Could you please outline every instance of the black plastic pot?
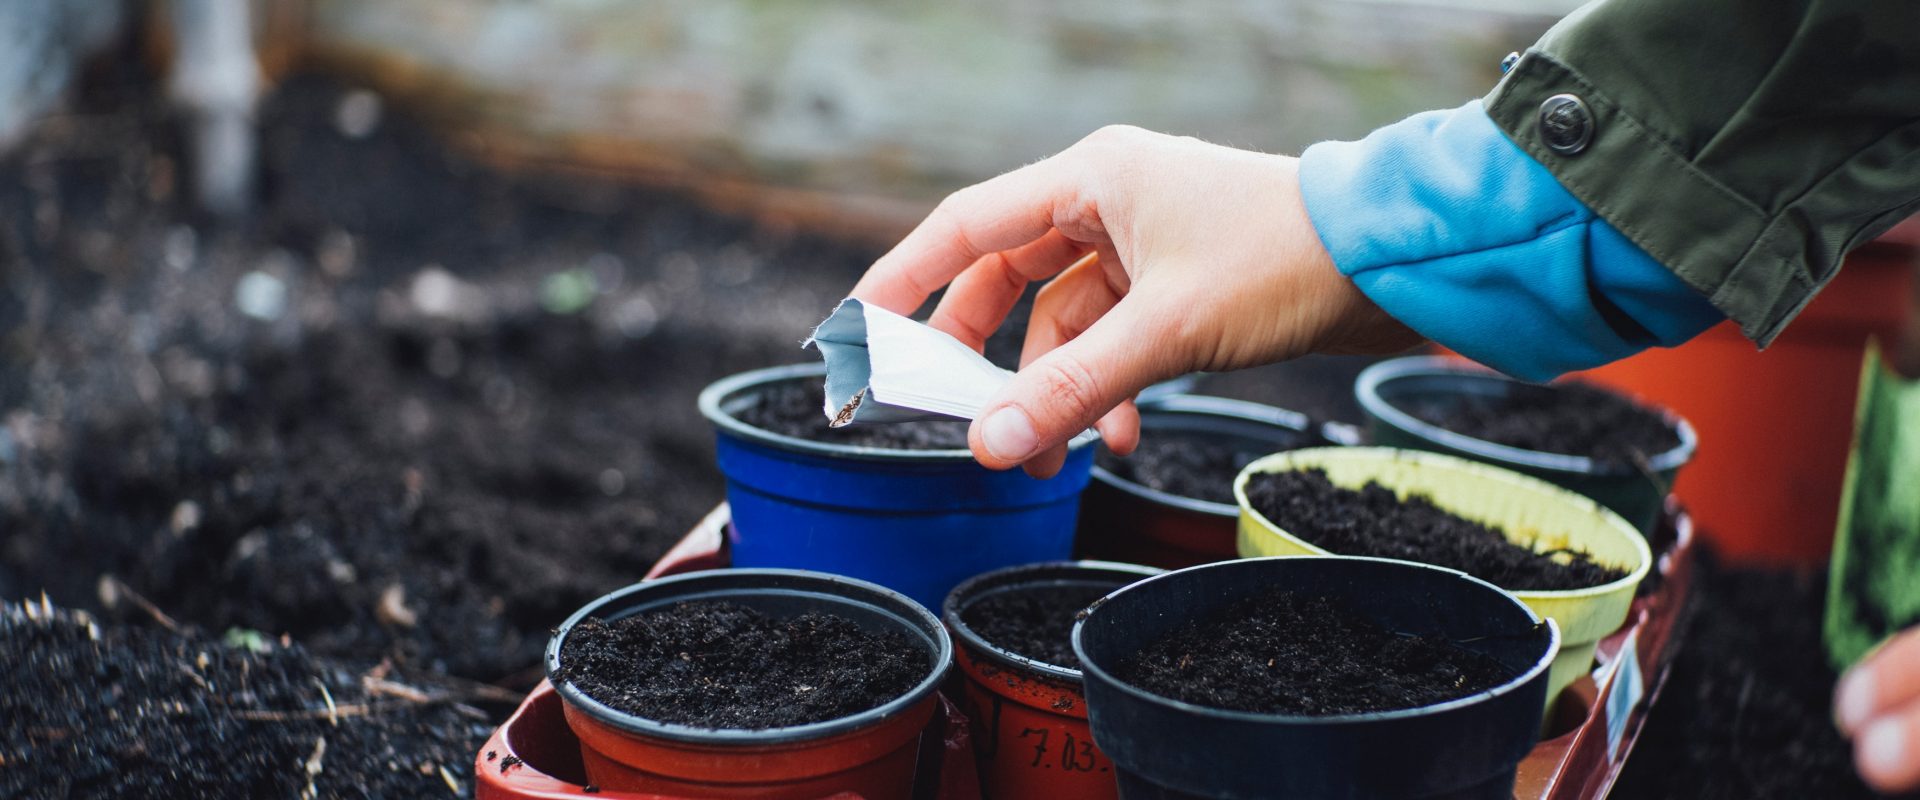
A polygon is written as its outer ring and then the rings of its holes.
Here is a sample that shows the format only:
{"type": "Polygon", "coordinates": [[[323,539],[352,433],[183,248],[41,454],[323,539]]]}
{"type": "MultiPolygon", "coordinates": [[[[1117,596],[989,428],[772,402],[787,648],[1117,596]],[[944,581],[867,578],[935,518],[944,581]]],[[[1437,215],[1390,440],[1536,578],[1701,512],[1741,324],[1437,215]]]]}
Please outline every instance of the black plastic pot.
{"type": "Polygon", "coordinates": [[[1338,557],[1280,557],[1221,562],[1168,573],[1125,587],[1097,603],[1074,630],[1095,740],[1114,763],[1123,798],[1510,798],[1517,765],[1534,745],[1540,729],[1548,669],[1558,645],[1558,633],[1514,597],[1485,582],[1451,570],[1394,560],[1338,557]],[[1329,598],[1393,630],[1408,634],[1444,636],[1509,666],[1515,677],[1494,689],[1441,704],[1387,712],[1316,717],[1250,713],[1197,706],[1152,694],[1117,680],[1116,668],[1180,625],[1277,586],[1329,598]]]}
{"type": "MultiPolygon", "coordinates": [[[[1078,557],[1149,565],[1171,569],[1236,558],[1235,534],[1239,508],[1232,502],[1217,502],[1172,494],[1123,477],[1095,463],[1089,486],[1082,497],[1075,552],[1078,557]]],[[[1339,424],[1316,424],[1304,414],[1270,406],[1225,398],[1196,395],[1171,395],[1140,403],[1142,437],[1194,433],[1245,440],[1264,455],[1302,447],[1353,444],[1358,432],[1339,424]]],[[[1231,489],[1231,475],[1223,482],[1223,489],[1231,489]]]]}
{"type": "Polygon", "coordinates": [[[675,796],[743,796],[811,799],[848,791],[867,797],[907,797],[913,785],[919,737],[940,703],[936,693],[952,659],[952,639],[936,617],[904,595],[874,584],[824,573],[777,569],[726,569],[692,573],[649,581],[610,593],[580,608],[555,632],[545,653],[545,671],[563,700],[567,723],[578,736],[588,778],[600,788],[675,796]],[[904,695],[865,712],[810,724],[757,730],[702,728],[647,719],[608,707],[558,677],[561,647],[572,628],[590,616],[610,621],[681,602],[723,599],[780,618],[816,611],[835,614],[870,630],[903,632],[924,648],[930,664],[926,676],[904,695]]]}
{"type": "Polygon", "coordinates": [[[1355,381],[1355,396],[1369,418],[1370,437],[1376,445],[1441,452],[1529,474],[1591,498],[1617,513],[1645,533],[1652,532],[1680,468],[1692,458],[1697,446],[1697,434],[1688,422],[1669,410],[1648,406],[1671,424],[1681,443],[1671,450],[1652,456],[1645,465],[1605,465],[1586,457],[1522,449],[1474,438],[1426,422],[1407,410],[1413,408],[1445,409],[1469,398],[1501,398],[1516,392],[1552,392],[1553,387],[1517,381],[1482,367],[1443,357],[1419,356],[1387,360],[1366,368],[1355,381]]]}

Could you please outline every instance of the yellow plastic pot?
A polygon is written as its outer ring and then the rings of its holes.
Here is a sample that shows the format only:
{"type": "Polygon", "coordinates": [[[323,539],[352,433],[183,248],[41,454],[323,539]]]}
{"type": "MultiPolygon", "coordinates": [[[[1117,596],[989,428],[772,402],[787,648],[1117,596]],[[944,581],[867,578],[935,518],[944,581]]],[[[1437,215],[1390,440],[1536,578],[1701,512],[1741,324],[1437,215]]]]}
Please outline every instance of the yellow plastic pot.
{"type": "Polygon", "coordinates": [[[1311,448],[1276,454],[1252,463],[1235,479],[1234,492],[1240,510],[1236,546],[1241,557],[1323,555],[1331,553],[1288,533],[1251,508],[1244,490],[1252,474],[1321,468],[1335,485],[1356,490],[1372,480],[1401,495],[1424,494],[1445,511],[1504,530],[1513,541],[1541,550],[1565,548],[1587,552],[1595,561],[1628,571],[1624,578],[1598,586],[1575,590],[1512,592],[1539,615],[1555,620],[1562,632],[1561,649],[1550,670],[1547,692],[1549,705],[1564,687],[1592,666],[1597,642],[1623,625],[1639,582],[1649,573],[1652,557],[1646,541],[1630,523],[1585,496],[1518,473],[1446,455],[1388,448],[1311,448]]]}

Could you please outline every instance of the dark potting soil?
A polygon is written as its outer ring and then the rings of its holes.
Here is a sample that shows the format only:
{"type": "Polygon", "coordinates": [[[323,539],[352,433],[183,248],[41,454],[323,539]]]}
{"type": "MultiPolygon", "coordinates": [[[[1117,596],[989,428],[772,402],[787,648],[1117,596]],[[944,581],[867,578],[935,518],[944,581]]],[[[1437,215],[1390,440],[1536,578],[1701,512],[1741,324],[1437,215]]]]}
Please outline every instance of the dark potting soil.
{"type": "Polygon", "coordinates": [[[1681,444],[1677,431],[1658,414],[1615,392],[1578,382],[1564,382],[1547,387],[1523,385],[1501,397],[1467,396],[1443,405],[1416,405],[1405,410],[1428,423],[1478,439],[1527,450],[1587,457],[1603,465],[1632,467],[1681,444]]]}
{"type": "Polygon", "coordinates": [[[1080,664],[1071,647],[1070,635],[1078,614],[1090,604],[1114,589],[1114,585],[1039,585],[1003,590],[986,595],[965,608],[961,614],[962,621],[988,642],[1027,658],[1065,668],[1078,669],[1080,664]]]}
{"type": "Polygon", "coordinates": [[[1850,745],[1832,723],[1832,695],[1837,675],[1827,662],[1821,640],[1827,570],[1781,571],[1730,568],[1704,557],[1695,570],[1683,640],[1666,683],[1612,795],[1651,800],[1732,800],[1750,798],[1818,798],[1838,800],[1878,798],[1855,774],[1850,745]]]}
{"type": "Polygon", "coordinates": [[[830,428],[823,413],[824,389],[817,379],[781,383],[768,387],[752,402],[734,415],[749,425],[779,434],[826,443],[903,450],[943,450],[968,448],[967,434],[969,423],[963,420],[934,420],[886,424],[859,423],[838,428],[830,428]]]}
{"type": "Polygon", "coordinates": [[[1264,456],[1287,449],[1261,440],[1228,434],[1196,431],[1154,430],[1143,432],[1138,448],[1129,456],[1121,457],[1103,449],[1096,456],[1098,464],[1120,478],[1177,496],[1231,505],[1236,502],[1232,492],[1233,481],[1247,464],[1264,456]]]}
{"type": "Polygon", "coordinates": [[[190,630],[171,631],[152,625],[115,624],[62,608],[44,609],[30,612],[8,601],[0,614],[0,798],[109,798],[190,797],[216,800],[276,797],[370,798],[466,796],[474,786],[473,757],[495,724],[462,689],[426,675],[402,673],[391,665],[357,664],[314,656],[301,647],[271,640],[234,644],[190,630]]]}
{"type": "Polygon", "coordinates": [[[1186,702],[1228,710],[1320,716],[1422,707],[1473,694],[1498,685],[1515,674],[1490,657],[1460,647],[1441,637],[1402,636],[1327,599],[1280,589],[1235,603],[1211,617],[1186,624],[1119,667],[1120,679],[1150,692],[1186,702]]]}
{"type": "Polygon", "coordinates": [[[571,629],[561,647],[559,677],[611,707],[648,719],[707,728],[756,729],[792,726],[835,719],[875,708],[906,693],[927,675],[927,652],[905,632],[872,632],[843,617],[817,611],[780,619],[733,603],[698,600],[609,622],[589,618],[571,629]]]}
{"type": "Polygon", "coordinates": [[[1501,530],[1448,513],[1424,496],[1414,495],[1402,500],[1391,490],[1372,481],[1357,491],[1333,485],[1322,469],[1257,474],[1248,480],[1247,495],[1253,508],[1277,526],[1314,545],[1339,555],[1370,556],[1415,561],[1462,571],[1512,591],[1580,589],[1600,585],[1625,577],[1626,571],[1596,562],[1584,552],[1558,550],[1539,552],[1509,541],[1501,530]]]}
{"type": "Polygon", "coordinates": [[[530,689],[553,622],[602,593],[634,581],[723,495],[696,395],[708,382],[745,369],[807,358],[794,343],[872,262],[873,251],[702,209],[685,196],[597,179],[497,171],[458,154],[393,103],[372,134],[354,139],[335,128],[336,111],[353,88],[313,75],[289,75],[260,106],[262,192],[252,215],[220,226],[198,217],[184,197],[187,173],[164,92],[138,55],[91,72],[66,113],[52,115],[0,160],[0,597],[51,595],[56,603],[102,611],[95,584],[114,574],[182,622],[289,635],[317,654],[378,661],[530,689]],[[542,290],[558,276],[595,286],[583,307],[545,304],[542,290]],[[242,287],[265,283],[285,301],[241,305],[242,287]]]}
{"type": "MultiPolygon", "coordinates": [[[[318,75],[286,75],[258,109],[260,197],[248,217],[215,224],[186,201],[189,170],[162,81],[132,52],[87,69],[60,110],[31,125],[0,161],[0,600],[40,596],[94,613],[108,634],[148,615],[97,590],[114,575],[184,625],[292,640],[342,704],[361,701],[351,687],[369,666],[388,659],[418,687],[453,675],[499,685],[474,720],[450,702],[432,707],[483,730],[499,723],[541,675],[540,656],[556,620],[608,590],[632,583],[723,495],[696,395],[710,381],[747,369],[808,358],[794,346],[879,252],[815,237],[779,221],[760,222],[706,211],[683,195],[576,175],[505,172],[455,152],[393,101],[368,136],[342,134],[336,112],[356,88],[318,75]],[[584,305],[542,302],[554,280],[594,286],[584,305]]],[[[75,664],[75,687],[111,685],[78,725],[0,712],[0,797],[296,797],[324,721],[177,717],[180,730],[210,732],[171,751],[151,701],[276,710],[320,708],[319,690],[299,672],[284,692],[261,694],[261,662],[200,688],[160,649],[81,662],[64,640],[36,636],[0,645],[0,695],[65,697],[25,663],[75,664]],[[111,760],[145,782],[126,792],[108,777],[19,791],[11,776],[98,775],[111,760]],[[40,769],[15,757],[52,749],[40,769]]],[[[476,741],[461,727],[459,744],[354,717],[356,744],[328,735],[320,796],[452,797],[432,762],[464,785],[476,741]],[[368,791],[349,788],[360,769],[405,773],[366,777],[368,791]]]]}

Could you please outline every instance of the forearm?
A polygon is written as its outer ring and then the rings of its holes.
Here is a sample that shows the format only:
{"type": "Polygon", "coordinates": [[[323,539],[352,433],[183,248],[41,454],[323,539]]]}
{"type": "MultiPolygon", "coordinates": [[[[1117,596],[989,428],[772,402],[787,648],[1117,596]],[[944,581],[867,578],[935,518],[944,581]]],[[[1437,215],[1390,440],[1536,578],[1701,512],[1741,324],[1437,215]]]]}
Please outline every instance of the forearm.
{"type": "Polygon", "coordinates": [[[1708,301],[1562,188],[1552,175],[1493,126],[1477,101],[1453,110],[1429,112],[1381,129],[1359,142],[1327,142],[1308,149],[1301,161],[1301,190],[1316,229],[1339,269],[1386,312],[1428,338],[1518,377],[1541,379],[1619,359],[1651,346],[1670,346],[1686,340],[1723,318],[1708,301]]]}

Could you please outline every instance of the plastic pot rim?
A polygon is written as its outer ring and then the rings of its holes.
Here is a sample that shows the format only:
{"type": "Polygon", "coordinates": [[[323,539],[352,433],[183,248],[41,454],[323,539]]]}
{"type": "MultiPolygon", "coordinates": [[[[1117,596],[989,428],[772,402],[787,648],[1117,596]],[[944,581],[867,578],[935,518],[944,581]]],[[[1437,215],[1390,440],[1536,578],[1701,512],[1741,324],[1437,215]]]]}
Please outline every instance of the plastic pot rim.
{"type": "MultiPolygon", "coordinates": [[[[1084,677],[1081,671],[1030,658],[990,642],[963,621],[962,597],[968,606],[979,598],[968,596],[982,583],[1005,581],[1009,587],[1039,584],[1052,579],[1037,576],[1033,582],[1022,582],[1017,580],[1022,573],[1049,573],[1083,569],[1098,577],[1103,572],[1119,577],[1132,577],[1137,580],[1164,574],[1166,570],[1142,565],[1100,560],[1069,560],[1016,565],[993,570],[973,576],[955,587],[942,602],[942,618],[954,636],[979,660],[989,661],[1000,668],[1034,673],[1062,682],[1077,686],[1082,684],[1084,677]]],[[[1059,580],[1073,580],[1072,576],[1062,575],[1059,580]]],[[[1116,589],[1130,584],[1122,583],[1116,589]]]]}
{"type": "MultiPolygon", "coordinates": [[[[1414,376],[1452,376],[1529,385],[1482,366],[1467,364],[1442,356],[1409,356],[1383,361],[1366,367],[1355,381],[1355,397],[1364,410],[1376,418],[1447,447],[1497,463],[1513,464],[1531,469],[1586,476],[1635,477],[1643,474],[1632,466],[1603,467],[1589,457],[1547,452],[1510,446],[1464,435],[1425,421],[1387,401],[1380,393],[1381,386],[1389,381],[1414,376]]],[[[1628,397],[1636,405],[1656,412],[1672,427],[1681,442],[1673,448],[1648,458],[1647,468],[1656,473],[1677,469],[1692,459],[1698,445],[1698,435],[1689,422],[1670,409],[1628,397]]]]}
{"type": "MultiPolygon", "coordinates": [[[[1140,403],[1139,410],[1144,431],[1147,415],[1158,413],[1204,417],[1211,416],[1274,426],[1312,437],[1316,435],[1311,429],[1311,421],[1306,415],[1279,407],[1215,396],[1179,394],[1140,403]]],[[[1237,516],[1238,510],[1234,504],[1209,501],[1169,493],[1123,478],[1100,466],[1097,462],[1092,468],[1092,479],[1119,491],[1150,502],[1208,515],[1231,519],[1237,516]]]]}
{"type": "Polygon", "coordinates": [[[1275,556],[1233,559],[1166,572],[1116,590],[1091,607],[1086,618],[1076,621],[1072,634],[1072,646],[1085,671],[1094,674],[1119,690],[1137,699],[1166,706],[1181,712],[1226,721],[1304,725],[1323,725],[1366,724],[1416,718],[1464,707],[1520,690],[1526,684],[1547,672],[1558,654],[1562,641],[1558,625],[1551,618],[1543,618],[1512,593],[1465,573],[1424,563],[1371,557],[1326,555],[1322,556],[1275,556]],[[1549,639],[1539,658],[1524,670],[1493,688],[1440,703],[1396,710],[1319,716],[1252,712],[1223,709],[1185,702],[1141,689],[1121,679],[1088,658],[1081,641],[1084,623],[1107,602],[1127,592],[1138,590],[1156,581],[1171,579],[1200,570],[1231,569],[1244,564],[1279,560],[1308,561],[1374,562],[1399,567],[1431,570],[1481,585],[1505,598],[1524,611],[1536,625],[1546,625],[1549,639]]]}
{"type": "Polygon", "coordinates": [[[1234,492],[1240,511],[1259,524],[1265,533],[1281,537],[1312,552],[1335,557],[1344,557],[1326,550],[1297,536],[1271,521],[1253,507],[1246,495],[1246,486],[1253,474],[1287,471],[1274,468],[1294,458],[1310,457],[1325,451],[1335,451],[1355,457],[1369,457],[1418,462],[1474,474],[1477,478],[1507,484],[1514,488],[1554,495],[1585,510],[1597,511],[1611,518],[1631,543],[1637,555],[1636,564],[1621,578],[1591,587],[1562,590],[1503,590],[1519,598],[1556,599],[1581,599],[1609,594],[1628,586],[1636,586],[1652,570],[1653,557],[1644,535],[1616,513],[1586,496],[1534,477],[1466,458],[1427,451],[1382,447],[1341,447],[1337,448],[1306,448],[1268,456],[1249,464],[1234,481],[1234,492]]]}
{"type": "MultiPolygon", "coordinates": [[[[813,362],[761,368],[734,374],[718,380],[704,388],[698,396],[697,406],[703,416],[718,429],[737,438],[782,450],[832,458],[901,463],[935,463],[940,464],[974,462],[972,452],[966,449],[908,450],[822,442],[772,432],[745,423],[722,408],[723,401],[744,390],[800,378],[824,378],[826,370],[824,363],[813,362]]],[[[1098,440],[1098,433],[1090,429],[1070,440],[1068,447],[1076,451],[1098,440]]]]}
{"type": "MultiPolygon", "coordinates": [[[[907,712],[933,695],[948,674],[953,657],[953,641],[943,625],[931,612],[901,593],[868,581],[809,570],[766,568],[743,569],[727,568],[692,572],[635,583],[589,601],[567,618],[549,639],[543,662],[545,676],[565,702],[583,711],[595,721],[627,733],[690,744],[720,747],[781,745],[815,741],[872,727],[907,712]],[[735,728],[710,728],[657,721],[614,709],[556,676],[562,642],[577,624],[606,606],[641,591],[657,591],[659,587],[712,579],[718,576],[737,578],[775,577],[844,585],[875,594],[899,607],[887,609],[916,619],[935,643],[928,672],[912,689],[882,705],[847,716],[800,725],[757,729],[735,728]]],[[[751,587],[723,587],[697,599],[722,599],[728,590],[751,587]]],[[[809,593],[805,588],[780,587],[778,591],[797,596],[809,593]]]]}

